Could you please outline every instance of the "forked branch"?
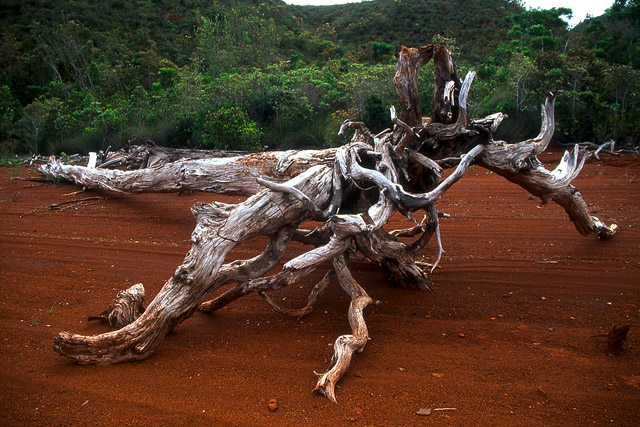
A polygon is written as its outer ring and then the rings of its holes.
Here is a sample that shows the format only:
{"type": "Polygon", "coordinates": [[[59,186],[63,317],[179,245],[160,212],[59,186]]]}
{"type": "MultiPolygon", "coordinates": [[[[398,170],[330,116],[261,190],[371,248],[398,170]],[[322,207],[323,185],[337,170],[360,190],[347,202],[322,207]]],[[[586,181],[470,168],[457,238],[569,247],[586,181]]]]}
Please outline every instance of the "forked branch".
{"type": "Polygon", "coordinates": [[[53,159],[40,170],[54,179],[66,179],[84,187],[124,193],[198,191],[241,194],[251,197],[235,205],[216,202],[196,205],[191,209],[197,221],[191,237],[192,248],[146,309],[142,309],[143,287],[136,285],[124,294],[100,317],[120,329],[91,337],[63,332],[54,339],[54,350],[80,363],[105,364],[144,359],[150,356],[174,327],[197,311],[212,312],[249,293],[257,293],[274,309],[286,315],[301,316],[310,314],[318,296],[331,284],[334,273],[342,289],[351,297],[347,316],[352,331],[336,339],[331,365],[318,379],[315,389],[335,403],[335,384],[344,376],[354,353],[363,351],[369,339],[363,311],[373,302],[363,287],[355,281],[346,264],[347,254],[357,252],[386,271],[396,284],[430,290],[431,280],[416,258],[434,234],[438,242],[432,270],[440,262],[443,251],[436,203],[451,186],[458,181],[473,163],[486,167],[540,198],[543,203],[552,201],[564,207],[579,232],[607,238],[616,233],[616,225],[608,226],[589,214],[586,203],[573,184],[587,157],[576,148],[565,154],[557,168],[549,172],[536,157],[548,147],[554,132],[554,95],[550,94],[543,105],[541,131],[535,138],[513,144],[493,140],[493,134],[506,115],[499,113],[471,120],[468,100],[474,72],[468,73],[463,83],[458,78],[450,50],[443,46],[429,45],[416,48],[402,47],[394,80],[399,99],[400,114],[390,109],[395,128],[373,135],[362,122],[345,121],[340,129],[355,128],[352,141],[339,148],[242,154],[214,159],[199,151],[190,156],[165,149],[135,150],[122,157],[113,157],[98,168],[64,165],[53,159]],[[328,261],[334,265],[312,289],[305,307],[296,311],[278,306],[267,293],[302,281],[307,275],[328,261]],[[421,67],[433,58],[435,67],[433,105],[430,117],[422,117],[418,95],[418,77],[421,67]],[[230,250],[261,235],[269,239],[264,251],[253,258],[228,261],[230,250]],[[384,227],[397,212],[407,217],[416,226],[391,234],[384,227]],[[291,259],[283,259],[291,240],[310,245],[291,259]],[[300,227],[308,220],[320,221],[311,232],[300,227]],[[418,225],[412,215],[419,210],[429,216],[418,225]],[[108,170],[108,164],[139,168],[135,170],[108,170]],[[404,243],[398,236],[420,236],[412,243],[404,243]]]}

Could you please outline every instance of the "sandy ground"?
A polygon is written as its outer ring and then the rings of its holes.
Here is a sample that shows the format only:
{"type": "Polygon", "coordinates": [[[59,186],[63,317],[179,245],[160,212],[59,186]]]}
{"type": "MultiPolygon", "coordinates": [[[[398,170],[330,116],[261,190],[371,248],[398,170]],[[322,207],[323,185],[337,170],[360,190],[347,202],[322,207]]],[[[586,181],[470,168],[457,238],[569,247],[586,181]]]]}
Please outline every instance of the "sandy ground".
{"type": "MultiPolygon", "coordinates": [[[[335,282],[320,299],[311,315],[299,321],[275,313],[253,294],[211,315],[196,313],[167,337],[157,352],[145,361],[102,367],[77,365],[53,352],[52,341],[58,331],[95,334],[107,331],[107,326],[87,322],[87,316],[103,311],[119,290],[141,281],[152,298],[183,259],[195,223],[188,208],[197,201],[240,200],[207,194],[177,195],[173,194],[119,195],[96,192],[73,193],[80,189],[68,184],[46,185],[9,178],[35,176],[34,168],[0,168],[0,267],[3,291],[0,295],[0,423],[7,426],[110,425],[170,426],[175,425],[456,425],[640,425],[640,158],[626,157],[590,161],[575,182],[597,217],[619,225],[620,234],[608,242],[581,236],[556,204],[538,208],[523,190],[476,166],[437,205],[452,217],[441,223],[446,254],[432,278],[436,286],[433,292],[393,288],[378,267],[361,262],[350,263],[355,276],[378,303],[365,312],[371,339],[364,352],[355,356],[350,369],[337,388],[338,406],[312,392],[317,373],[326,370],[336,336],[349,332],[346,313],[349,301],[335,282]],[[614,325],[632,324],[622,356],[607,356],[605,340],[599,336],[614,325]],[[103,198],[50,210],[49,205],[85,197],[103,198]],[[415,412],[425,407],[458,409],[420,417],[415,412]],[[269,399],[277,399],[279,408],[273,413],[266,407],[269,399]]],[[[325,274],[320,269],[297,286],[276,293],[275,298],[288,307],[301,307],[311,286],[325,274]]],[[[261,252],[265,239],[239,247],[230,256],[245,258],[261,252]]],[[[425,250],[425,260],[431,260],[435,252],[434,241],[425,250]]],[[[546,153],[543,160],[555,163],[562,153],[546,153]]]]}

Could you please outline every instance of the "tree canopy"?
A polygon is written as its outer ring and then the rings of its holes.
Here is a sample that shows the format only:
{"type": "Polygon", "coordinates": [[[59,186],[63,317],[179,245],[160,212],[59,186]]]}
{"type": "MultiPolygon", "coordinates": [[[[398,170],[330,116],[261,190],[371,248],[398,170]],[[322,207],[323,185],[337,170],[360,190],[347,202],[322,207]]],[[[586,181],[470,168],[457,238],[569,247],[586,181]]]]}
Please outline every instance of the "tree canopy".
{"type": "MultiPolygon", "coordinates": [[[[395,71],[395,53],[403,46],[445,42],[457,57],[460,69],[479,71],[470,103],[471,114],[479,116],[496,109],[525,120],[504,121],[501,138],[516,138],[536,132],[525,124],[536,122],[543,90],[558,90],[556,139],[565,142],[616,140],[619,145],[637,146],[640,136],[640,113],[637,100],[640,87],[639,1],[619,0],[602,16],[591,18],[570,30],[563,18],[572,12],[568,9],[526,10],[517,2],[504,0],[452,2],[405,0],[377,0],[355,4],[317,7],[290,6],[278,0],[244,0],[86,1],[5,1],[0,6],[1,38],[0,49],[0,151],[42,153],[83,152],[121,146],[134,135],[142,135],[168,146],[244,149],[325,147],[342,143],[336,133],[343,119],[366,120],[375,131],[390,126],[387,112],[396,95],[390,78],[395,71]]],[[[420,90],[428,95],[434,83],[423,77],[420,90]]]]}

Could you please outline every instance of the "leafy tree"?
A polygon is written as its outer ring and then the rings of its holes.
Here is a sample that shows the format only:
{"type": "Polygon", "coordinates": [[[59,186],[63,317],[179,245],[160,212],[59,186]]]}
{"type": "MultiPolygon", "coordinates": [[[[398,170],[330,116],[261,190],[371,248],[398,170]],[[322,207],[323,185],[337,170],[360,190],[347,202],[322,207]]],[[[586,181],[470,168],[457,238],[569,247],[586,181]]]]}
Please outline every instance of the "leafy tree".
{"type": "Polygon", "coordinates": [[[346,97],[349,103],[349,107],[358,113],[358,119],[363,121],[366,105],[371,97],[377,97],[387,103],[391,104],[391,99],[395,99],[396,95],[392,80],[395,72],[395,66],[378,64],[373,66],[366,66],[362,64],[354,63],[350,67],[347,73],[343,75],[341,80],[346,92],[346,97]]]}
{"type": "Polygon", "coordinates": [[[514,96],[515,108],[516,113],[520,113],[526,106],[532,94],[531,80],[535,70],[534,62],[530,58],[519,52],[513,52],[511,60],[508,65],[509,74],[511,78],[510,85],[514,96]]]}
{"type": "Polygon", "coordinates": [[[259,151],[261,132],[257,127],[255,122],[251,120],[245,112],[237,107],[223,107],[218,110],[208,113],[204,125],[205,134],[202,137],[202,142],[205,147],[230,150],[259,151]]]}
{"type": "Polygon", "coordinates": [[[12,138],[15,127],[14,122],[17,115],[17,110],[18,104],[11,92],[10,88],[6,85],[2,85],[0,88],[0,142],[12,138]]]}
{"type": "Polygon", "coordinates": [[[375,62],[378,62],[384,59],[387,59],[391,57],[395,54],[395,47],[391,44],[377,41],[373,41],[371,44],[372,57],[375,62]]]}
{"type": "Polygon", "coordinates": [[[639,36],[640,18],[640,0],[616,0],[612,6],[600,17],[590,19],[576,29],[580,37],[580,44],[584,47],[595,51],[598,56],[606,61],[640,68],[640,40],[639,36]]]}
{"type": "MultiPolygon", "coordinates": [[[[375,130],[388,127],[388,106],[397,100],[392,80],[395,71],[393,54],[400,45],[421,45],[427,42],[447,44],[454,52],[461,76],[470,68],[478,71],[469,100],[473,115],[484,115],[497,109],[521,119],[504,121],[505,139],[528,137],[526,128],[509,129],[510,123],[536,122],[541,90],[559,89],[557,108],[558,138],[574,142],[615,138],[620,143],[638,145],[638,71],[640,59],[639,0],[617,0],[604,14],[569,30],[563,18],[571,13],[570,9],[524,10],[520,3],[507,0],[465,0],[463,9],[458,3],[433,0],[384,0],[323,7],[291,7],[277,0],[226,0],[152,1],[144,0],[93,2],[82,0],[35,3],[5,0],[0,7],[0,143],[15,139],[23,151],[83,151],[121,144],[133,135],[145,135],[165,144],[195,146],[224,146],[227,139],[240,146],[292,148],[338,144],[337,129],[344,118],[364,120],[375,130]],[[220,137],[223,116],[245,135],[238,141],[220,137]],[[233,123],[231,112],[239,116],[233,123]]],[[[422,111],[431,111],[433,65],[427,64],[420,76],[419,87],[422,111]]]]}
{"type": "Polygon", "coordinates": [[[28,105],[22,110],[22,114],[20,119],[17,123],[17,132],[28,145],[29,150],[34,154],[39,154],[42,143],[47,132],[51,132],[56,114],[60,108],[60,101],[56,99],[49,99],[41,98],[28,105]]]}
{"type": "Polygon", "coordinates": [[[505,22],[513,24],[506,35],[511,39],[511,49],[522,53],[529,56],[540,53],[545,54],[545,47],[547,52],[556,47],[560,37],[567,38],[567,23],[561,18],[564,16],[571,17],[572,13],[571,9],[561,7],[547,10],[534,9],[520,13],[506,16],[505,22]]]}
{"type": "Polygon", "coordinates": [[[390,105],[386,104],[378,95],[374,95],[369,97],[365,106],[365,114],[364,114],[366,122],[371,131],[378,133],[386,128],[390,128],[393,124],[390,119],[389,110],[390,105]]]}

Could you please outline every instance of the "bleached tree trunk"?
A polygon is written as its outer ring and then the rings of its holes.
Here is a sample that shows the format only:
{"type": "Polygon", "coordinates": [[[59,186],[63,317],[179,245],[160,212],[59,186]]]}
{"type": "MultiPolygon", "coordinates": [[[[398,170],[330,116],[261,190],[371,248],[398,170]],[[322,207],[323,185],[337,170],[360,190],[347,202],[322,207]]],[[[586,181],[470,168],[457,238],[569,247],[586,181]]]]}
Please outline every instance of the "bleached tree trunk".
{"type": "Polygon", "coordinates": [[[248,195],[247,200],[233,206],[221,203],[199,204],[191,209],[198,222],[191,238],[192,247],[181,264],[144,311],[133,311],[129,323],[112,332],[88,337],[62,331],[54,340],[55,351],[80,363],[105,364],[148,358],[172,329],[196,311],[212,312],[249,293],[258,292],[271,307],[285,314],[300,316],[310,313],[317,295],[330,285],[332,276],[352,299],[348,314],[353,333],[338,338],[331,367],[319,377],[316,389],[335,403],[335,385],[347,370],[353,353],[362,351],[369,338],[363,311],[372,301],[363,286],[354,281],[346,261],[354,251],[386,269],[397,284],[428,289],[431,283],[423,264],[415,262],[415,256],[434,235],[438,244],[432,269],[443,254],[436,201],[463,176],[472,161],[491,170],[547,202],[552,201],[563,206],[579,232],[606,238],[615,234],[615,225],[610,227],[590,216],[585,201],[571,184],[586,160],[576,147],[552,172],[544,168],[536,156],[546,149],[554,130],[554,98],[551,93],[543,106],[541,132],[536,138],[513,144],[493,140],[492,135],[505,117],[501,112],[479,119],[469,119],[467,100],[474,73],[470,73],[460,82],[449,51],[440,45],[401,49],[395,81],[401,108],[399,116],[391,109],[394,128],[373,136],[363,123],[346,121],[342,127],[356,129],[352,141],[342,147],[323,150],[267,152],[212,159],[206,153],[137,148],[127,154],[106,160],[112,165],[129,166],[136,170],[117,170],[64,165],[53,159],[40,170],[50,177],[66,179],[88,188],[133,193],[150,191],[204,191],[248,195]],[[268,297],[268,292],[294,284],[328,260],[333,266],[312,290],[307,305],[298,311],[279,307],[268,297]],[[432,58],[435,62],[434,108],[429,118],[421,117],[417,84],[420,68],[432,58]],[[263,253],[253,258],[224,263],[226,255],[235,247],[258,236],[268,236],[269,241],[263,253]],[[423,212],[426,220],[406,230],[384,230],[386,222],[399,211],[412,222],[414,212],[423,212]],[[281,260],[291,239],[314,245],[306,252],[284,263],[279,272],[265,276],[281,260]],[[316,230],[301,230],[299,226],[310,219],[322,223],[316,230]],[[417,237],[412,244],[398,241],[398,235],[417,237]],[[228,289],[211,300],[212,293],[226,284],[228,289]],[[445,178],[444,169],[453,169],[445,178]]]}

